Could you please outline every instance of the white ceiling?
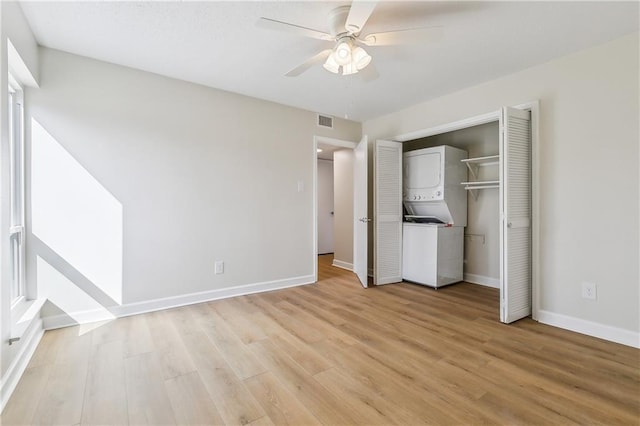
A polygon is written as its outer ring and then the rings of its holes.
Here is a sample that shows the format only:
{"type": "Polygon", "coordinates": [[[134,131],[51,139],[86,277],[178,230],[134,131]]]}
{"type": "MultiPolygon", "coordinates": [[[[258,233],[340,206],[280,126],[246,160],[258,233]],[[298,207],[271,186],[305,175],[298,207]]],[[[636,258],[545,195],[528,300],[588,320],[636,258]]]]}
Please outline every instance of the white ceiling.
{"type": "Polygon", "coordinates": [[[22,8],[39,44],[45,46],[101,60],[326,114],[362,121],[392,112],[426,100],[529,67],[621,36],[638,30],[638,2],[615,3],[611,2],[380,2],[365,27],[363,34],[424,26],[443,26],[444,38],[437,42],[388,47],[368,47],[380,77],[366,83],[357,76],[334,75],[317,66],[298,77],[284,77],[285,73],[319,51],[331,47],[331,43],[256,27],[259,17],[266,17],[328,32],[327,14],[331,9],[350,2],[229,1],[225,2],[21,2],[22,8]]]}

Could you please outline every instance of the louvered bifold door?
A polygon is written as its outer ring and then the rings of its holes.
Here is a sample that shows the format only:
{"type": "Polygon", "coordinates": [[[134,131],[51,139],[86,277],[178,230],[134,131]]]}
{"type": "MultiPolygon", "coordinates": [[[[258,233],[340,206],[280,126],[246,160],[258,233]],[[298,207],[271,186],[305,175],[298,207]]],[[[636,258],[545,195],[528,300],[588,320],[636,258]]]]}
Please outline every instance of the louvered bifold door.
{"type": "Polygon", "coordinates": [[[402,144],[397,142],[377,140],[375,145],[374,190],[375,251],[374,256],[374,284],[378,285],[398,282],[402,281],[402,148],[402,144]]]}
{"type": "Polygon", "coordinates": [[[501,322],[510,323],[527,316],[531,314],[531,129],[530,112],[507,107],[502,110],[501,137],[501,175],[500,198],[502,224],[501,229],[502,236],[501,255],[502,272],[501,283],[501,322]]]}

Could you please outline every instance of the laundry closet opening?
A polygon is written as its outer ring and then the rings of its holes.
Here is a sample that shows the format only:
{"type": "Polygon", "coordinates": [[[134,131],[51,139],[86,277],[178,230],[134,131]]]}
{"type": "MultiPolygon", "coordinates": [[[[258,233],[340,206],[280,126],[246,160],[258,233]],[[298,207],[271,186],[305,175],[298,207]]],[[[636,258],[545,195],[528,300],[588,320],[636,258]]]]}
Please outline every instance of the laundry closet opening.
{"type": "MultiPolygon", "coordinates": [[[[405,142],[402,147],[404,153],[442,146],[449,146],[466,152],[465,159],[474,158],[486,158],[483,162],[475,164],[457,159],[458,167],[462,169],[465,178],[451,183],[461,189],[455,194],[466,198],[466,220],[460,230],[461,259],[453,259],[453,262],[459,262],[462,274],[461,279],[466,282],[496,288],[500,288],[500,219],[499,182],[499,125],[496,121],[467,128],[405,142]],[[466,190],[462,183],[467,181],[482,182],[490,182],[481,187],[477,185],[466,190]]],[[[405,234],[403,239],[406,247],[407,239],[405,234]]],[[[407,272],[403,264],[403,272],[406,277],[407,272]]],[[[453,222],[454,227],[462,224],[453,222]]]]}
{"type": "Polygon", "coordinates": [[[538,102],[532,102],[519,107],[504,107],[497,111],[452,123],[399,136],[391,140],[377,140],[375,145],[374,202],[374,284],[379,285],[408,281],[436,288],[465,281],[499,289],[500,321],[509,323],[530,315],[537,319],[538,218],[537,191],[537,130],[538,102]]]}

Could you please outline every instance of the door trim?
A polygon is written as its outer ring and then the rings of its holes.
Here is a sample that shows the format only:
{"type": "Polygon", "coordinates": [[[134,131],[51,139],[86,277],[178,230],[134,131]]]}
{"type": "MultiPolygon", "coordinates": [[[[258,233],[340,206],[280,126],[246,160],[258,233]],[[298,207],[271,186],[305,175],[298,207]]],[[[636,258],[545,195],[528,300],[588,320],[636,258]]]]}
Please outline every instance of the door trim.
{"type": "MultiPolygon", "coordinates": [[[[407,133],[391,138],[389,139],[398,142],[406,142],[411,140],[423,138],[440,134],[450,132],[467,128],[496,121],[498,121],[500,117],[500,110],[495,111],[468,118],[416,131],[407,133]]],[[[513,108],[518,108],[517,106],[513,108]]]]}

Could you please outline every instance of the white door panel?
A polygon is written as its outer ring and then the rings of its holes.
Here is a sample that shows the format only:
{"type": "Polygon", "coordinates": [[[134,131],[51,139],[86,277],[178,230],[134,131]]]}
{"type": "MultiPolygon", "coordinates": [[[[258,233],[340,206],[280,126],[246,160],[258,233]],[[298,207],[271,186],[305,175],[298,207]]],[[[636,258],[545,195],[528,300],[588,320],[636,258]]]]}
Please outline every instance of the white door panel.
{"type": "Polygon", "coordinates": [[[367,215],[368,208],[367,203],[368,163],[368,140],[366,134],[354,150],[354,238],[354,270],[363,287],[367,287],[368,274],[367,257],[368,243],[367,245],[368,223],[369,219],[367,215]]]}

